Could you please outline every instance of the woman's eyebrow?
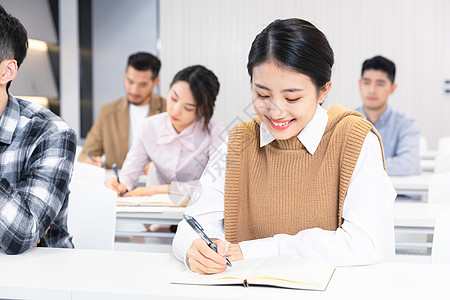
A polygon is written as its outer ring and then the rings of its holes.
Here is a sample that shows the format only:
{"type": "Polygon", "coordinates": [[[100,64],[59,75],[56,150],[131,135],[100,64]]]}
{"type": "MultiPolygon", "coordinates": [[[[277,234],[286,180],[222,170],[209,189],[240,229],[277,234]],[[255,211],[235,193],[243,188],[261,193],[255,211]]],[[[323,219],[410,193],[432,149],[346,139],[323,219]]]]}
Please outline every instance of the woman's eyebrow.
{"type": "MultiPolygon", "coordinates": [[[[284,89],[280,92],[295,92],[304,91],[304,89],[300,88],[287,88],[289,89],[284,89]]],[[[262,89],[270,91],[272,90],[270,89],[269,88],[262,85],[258,83],[254,83],[255,86],[262,89]]]]}

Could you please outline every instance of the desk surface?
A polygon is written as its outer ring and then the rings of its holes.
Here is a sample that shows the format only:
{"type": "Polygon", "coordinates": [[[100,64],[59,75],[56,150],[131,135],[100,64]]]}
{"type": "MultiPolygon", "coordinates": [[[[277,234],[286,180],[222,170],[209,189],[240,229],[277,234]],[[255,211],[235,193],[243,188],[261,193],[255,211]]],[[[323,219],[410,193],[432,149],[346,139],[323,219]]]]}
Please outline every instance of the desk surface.
{"type": "Polygon", "coordinates": [[[376,299],[450,299],[450,287],[447,282],[450,277],[450,265],[384,263],[371,266],[337,268],[326,291],[307,291],[253,286],[246,288],[239,286],[205,286],[171,285],[169,280],[184,269],[184,265],[169,254],[162,254],[138,252],[104,251],[35,248],[25,254],[14,256],[0,255],[0,263],[2,270],[0,277],[0,298],[44,299],[48,300],[55,299],[147,299],[152,296],[161,299],[321,299],[359,299],[363,298],[376,299]]]}
{"type": "Polygon", "coordinates": [[[157,206],[153,207],[149,206],[118,206],[116,211],[117,213],[117,220],[129,220],[144,221],[150,223],[154,223],[161,224],[160,221],[164,220],[169,224],[177,224],[182,218],[186,207],[165,207],[157,206]]]}
{"type": "Polygon", "coordinates": [[[423,160],[434,160],[436,158],[438,151],[436,150],[427,150],[423,151],[420,151],[420,158],[423,160]]]}
{"type": "Polygon", "coordinates": [[[425,227],[434,228],[435,220],[438,213],[445,211],[450,211],[450,203],[445,204],[441,203],[426,203],[406,202],[396,201],[394,204],[394,225],[398,227],[398,226],[407,227],[425,227]]]}
{"type": "MultiPolygon", "coordinates": [[[[394,216],[394,226],[415,227],[434,227],[435,219],[438,213],[444,211],[450,211],[450,203],[446,204],[440,203],[431,203],[410,201],[396,201],[393,208],[394,216]]],[[[117,216],[118,220],[123,219],[130,220],[134,220],[142,222],[157,223],[161,220],[166,220],[172,224],[177,224],[182,218],[185,208],[186,207],[117,207],[117,216]]]]}
{"type": "Polygon", "coordinates": [[[423,173],[425,174],[410,176],[389,176],[394,187],[398,194],[415,194],[417,193],[422,194],[426,194],[428,191],[429,182],[432,175],[431,173],[423,173]]]}
{"type": "Polygon", "coordinates": [[[420,165],[422,172],[434,172],[434,170],[436,166],[436,161],[434,160],[421,160],[420,163],[420,165]]]}

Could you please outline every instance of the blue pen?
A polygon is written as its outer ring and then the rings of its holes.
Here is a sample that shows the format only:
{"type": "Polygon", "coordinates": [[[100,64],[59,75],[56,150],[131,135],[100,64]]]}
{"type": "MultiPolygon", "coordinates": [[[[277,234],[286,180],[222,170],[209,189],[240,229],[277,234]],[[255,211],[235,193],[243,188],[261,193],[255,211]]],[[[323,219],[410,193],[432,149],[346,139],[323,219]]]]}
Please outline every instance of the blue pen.
{"type": "MultiPolygon", "coordinates": [[[[211,249],[217,253],[217,248],[216,244],[214,244],[204,232],[202,226],[192,217],[187,215],[183,215],[183,217],[186,221],[199,235],[207,244],[211,249]]],[[[228,258],[224,256],[226,260],[228,266],[232,267],[231,263],[228,259],[228,258]]]]}
{"type": "MultiPolygon", "coordinates": [[[[113,162],[112,168],[114,172],[118,182],[119,185],[120,183],[120,181],[118,172],[117,165],[114,163],[113,162]]],[[[123,193],[124,192],[120,191],[120,196],[123,197],[123,193]]]]}
{"type": "Polygon", "coordinates": [[[95,163],[97,162],[95,158],[92,156],[88,150],[85,150],[86,155],[95,163]]]}

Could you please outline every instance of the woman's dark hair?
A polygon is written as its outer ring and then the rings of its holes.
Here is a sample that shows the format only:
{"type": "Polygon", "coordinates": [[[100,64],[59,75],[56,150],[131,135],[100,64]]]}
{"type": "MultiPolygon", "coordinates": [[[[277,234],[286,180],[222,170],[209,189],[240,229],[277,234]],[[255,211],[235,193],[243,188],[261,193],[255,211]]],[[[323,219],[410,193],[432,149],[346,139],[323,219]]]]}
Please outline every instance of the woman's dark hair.
{"type": "Polygon", "coordinates": [[[184,81],[188,83],[192,94],[196,102],[196,119],[203,117],[204,121],[203,129],[209,133],[209,122],[213,114],[216,97],[219,91],[220,85],[218,79],[213,72],[200,65],[195,65],[186,68],[178,72],[174,77],[170,86],[179,81],[184,81]]]}
{"type": "Polygon", "coordinates": [[[334,62],[334,55],[325,35],[313,25],[307,21],[300,19],[293,18],[282,20],[276,20],[271,23],[260,33],[256,37],[249,52],[247,68],[251,79],[254,67],[262,63],[272,60],[281,67],[289,69],[309,76],[318,90],[330,81],[334,62]]]}

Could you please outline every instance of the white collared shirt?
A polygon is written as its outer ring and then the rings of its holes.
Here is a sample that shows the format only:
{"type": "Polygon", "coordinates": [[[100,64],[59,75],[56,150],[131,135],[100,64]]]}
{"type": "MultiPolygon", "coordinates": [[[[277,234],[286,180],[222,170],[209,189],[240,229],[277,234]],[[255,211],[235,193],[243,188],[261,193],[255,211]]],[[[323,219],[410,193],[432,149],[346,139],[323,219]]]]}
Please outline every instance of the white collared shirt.
{"type": "Polygon", "coordinates": [[[130,103],[129,106],[129,136],[128,149],[129,151],[131,147],[134,140],[137,136],[139,132],[140,127],[141,127],[143,122],[148,115],[148,113],[150,109],[150,104],[139,106],[130,103]]]}
{"type": "MultiPolygon", "coordinates": [[[[391,182],[383,167],[380,143],[375,135],[370,131],[364,142],[345,197],[342,216],[344,220],[342,226],[335,231],[329,231],[318,228],[305,229],[295,235],[279,234],[268,238],[239,242],[244,259],[273,256],[284,256],[299,257],[307,260],[324,261],[337,266],[345,266],[371,264],[384,260],[392,260],[394,253],[394,232],[392,207],[396,194],[391,182]]],[[[201,189],[192,198],[191,203],[186,210],[186,214],[194,216],[204,229],[207,235],[211,238],[225,239],[224,230],[224,195],[227,143],[225,142],[211,158],[200,180],[201,189]]],[[[328,120],[327,111],[318,105],[315,116],[300,133],[298,137],[309,153],[313,156],[321,140],[328,120]]],[[[185,261],[187,251],[191,245],[193,240],[199,238],[185,221],[180,221],[173,243],[173,252],[178,259],[185,261]]],[[[274,139],[263,122],[260,127],[261,147],[265,146],[274,139]]]]}

